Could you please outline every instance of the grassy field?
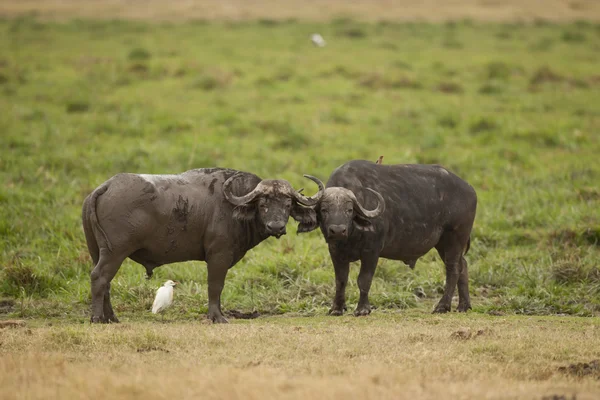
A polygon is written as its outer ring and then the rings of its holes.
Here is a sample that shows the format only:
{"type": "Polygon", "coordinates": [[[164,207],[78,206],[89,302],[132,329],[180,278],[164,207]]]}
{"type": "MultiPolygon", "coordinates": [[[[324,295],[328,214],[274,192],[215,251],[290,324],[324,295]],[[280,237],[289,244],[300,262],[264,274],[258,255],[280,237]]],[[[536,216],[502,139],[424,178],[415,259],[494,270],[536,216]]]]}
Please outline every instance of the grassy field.
{"type": "MultiPolygon", "coordinates": [[[[0,21],[0,183],[0,296],[7,299],[2,308],[12,316],[66,318],[79,321],[88,319],[90,262],[80,224],[81,201],[98,185],[118,172],[174,173],[197,167],[224,166],[289,180],[295,187],[315,188],[301,176],[306,172],[325,180],[333,169],[349,159],[385,156],[384,163],[441,163],[469,181],[478,191],[479,203],[469,260],[474,311],[591,316],[600,314],[599,225],[600,129],[600,25],[590,23],[521,25],[462,22],[441,24],[363,23],[343,18],[327,23],[252,21],[233,23],[209,22],[180,24],[110,21],[41,22],[29,17],[0,21]],[[319,31],[330,44],[324,48],[312,47],[308,36],[319,31]]],[[[325,314],[334,290],[333,269],[319,231],[297,237],[292,221],[288,235],[278,241],[271,238],[252,251],[229,272],[224,293],[224,308],[247,312],[325,314]]],[[[127,261],[111,288],[118,316],[145,319],[156,288],[166,279],[180,280],[174,314],[179,318],[196,318],[206,313],[206,264],[190,263],[160,267],[151,281],[145,280],[143,267],[127,261]]],[[[381,260],[371,292],[373,305],[382,309],[429,308],[443,287],[444,269],[437,255],[432,252],[421,260],[414,271],[399,262],[381,260]]],[[[349,286],[349,304],[357,302],[358,288],[349,286]]]]}
{"type": "MultiPolygon", "coordinates": [[[[1,3],[0,38],[0,319],[25,318],[26,327],[0,330],[0,398],[94,398],[100,393],[121,398],[397,398],[400,392],[411,398],[550,398],[554,395],[590,399],[600,393],[598,365],[576,365],[599,358],[600,272],[600,69],[600,24],[593,22],[482,23],[472,19],[441,23],[391,22],[361,21],[347,17],[308,22],[270,14],[255,20],[135,21],[114,20],[104,6],[120,2],[95,2],[99,19],[52,21],[53,13],[16,17],[31,2],[1,3]],[[207,303],[205,263],[195,262],[163,266],[147,281],[144,268],[128,260],[112,284],[113,307],[123,323],[117,326],[89,326],[89,259],[80,222],[82,200],[98,185],[118,172],[175,173],[193,168],[219,166],[251,171],[264,178],[284,178],[312,195],[315,186],[302,177],[305,172],[325,180],[333,169],[351,158],[377,159],[382,154],[386,163],[441,163],[471,183],[478,192],[479,206],[468,257],[473,311],[467,315],[429,315],[443,288],[444,268],[436,253],[427,254],[413,271],[400,262],[381,260],[371,290],[372,315],[368,318],[326,317],[334,291],[333,269],[319,231],[297,237],[291,220],[286,237],[264,241],[229,272],[223,295],[224,311],[263,314],[252,321],[235,320],[227,327],[204,325],[207,303]],[[155,290],[167,279],[179,280],[174,303],[163,324],[149,313],[155,290]],[[328,43],[325,48],[313,48],[308,36],[319,31],[328,43]]],[[[358,300],[357,267],[352,267],[347,304],[351,310],[358,300]]],[[[571,11],[594,19],[593,2],[580,1],[571,11]]],[[[71,2],[45,2],[50,7],[71,2]]]]}

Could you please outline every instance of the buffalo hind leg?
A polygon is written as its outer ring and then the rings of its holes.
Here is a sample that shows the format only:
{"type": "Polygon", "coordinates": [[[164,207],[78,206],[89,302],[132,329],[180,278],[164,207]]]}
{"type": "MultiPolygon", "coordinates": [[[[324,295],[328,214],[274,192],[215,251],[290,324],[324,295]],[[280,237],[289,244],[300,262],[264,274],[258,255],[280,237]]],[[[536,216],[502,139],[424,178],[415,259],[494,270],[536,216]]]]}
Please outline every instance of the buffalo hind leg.
{"type": "MultiPolygon", "coordinates": [[[[111,312],[113,307],[110,305],[110,290],[109,292],[110,283],[116,274],[126,256],[117,256],[105,249],[101,249],[99,261],[91,273],[92,310],[91,323],[105,323],[109,322],[108,318],[111,315],[105,315],[105,305],[107,301],[111,312]]],[[[111,316],[115,319],[114,312],[111,316]]]]}
{"type": "Polygon", "coordinates": [[[346,305],[345,293],[347,285],[349,272],[349,261],[345,260],[341,260],[336,256],[332,256],[332,260],[334,265],[336,285],[336,291],[332,306],[329,311],[329,315],[336,316],[341,316],[347,308],[346,305]]]}
{"type": "Polygon", "coordinates": [[[443,234],[436,248],[445,265],[446,271],[446,281],[443,295],[433,312],[436,313],[445,313],[451,311],[451,306],[452,300],[459,278],[463,248],[460,244],[458,233],[455,231],[448,231],[443,234]]]}
{"type": "Polygon", "coordinates": [[[228,270],[231,266],[231,263],[224,257],[214,257],[207,261],[208,267],[208,298],[209,302],[208,309],[208,319],[215,323],[228,323],[228,321],[223,314],[221,308],[221,295],[228,270]]]}
{"type": "Polygon", "coordinates": [[[459,302],[457,310],[459,312],[465,312],[471,309],[470,298],[469,293],[468,270],[468,265],[463,255],[461,259],[460,271],[458,281],[458,286],[459,302]]]}
{"type": "Polygon", "coordinates": [[[104,315],[104,319],[109,323],[119,323],[118,319],[114,313],[111,302],[110,297],[110,289],[111,285],[109,282],[105,291],[104,298],[103,309],[104,315]]]}
{"type": "Polygon", "coordinates": [[[357,282],[360,292],[359,302],[354,313],[355,316],[365,316],[371,314],[371,308],[368,297],[373,277],[377,266],[378,256],[373,254],[369,254],[361,256],[361,268],[358,277],[357,282]]]}

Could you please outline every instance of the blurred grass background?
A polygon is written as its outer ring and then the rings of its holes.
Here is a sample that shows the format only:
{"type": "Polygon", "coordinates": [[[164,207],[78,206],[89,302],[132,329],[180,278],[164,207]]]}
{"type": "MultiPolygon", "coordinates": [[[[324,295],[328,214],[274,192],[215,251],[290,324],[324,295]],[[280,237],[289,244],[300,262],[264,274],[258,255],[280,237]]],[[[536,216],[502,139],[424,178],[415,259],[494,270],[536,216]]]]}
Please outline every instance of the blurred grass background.
{"type": "MultiPolygon", "coordinates": [[[[552,22],[532,17],[530,22],[484,22],[468,19],[433,23],[362,19],[331,14],[322,21],[289,19],[287,15],[260,18],[200,19],[184,22],[111,19],[98,10],[98,19],[61,19],[41,8],[37,15],[5,16],[0,22],[0,298],[0,314],[88,319],[90,262],[80,224],[81,201],[98,185],[118,172],[175,173],[192,168],[221,166],[251,171],[264,178],[283,178],[313,194],[314,188],[301,174],[313,174],[325,181],[334,168],[352,158],[374,159],[384,154],[384,163],[441,163],[474,185],[480,198],[469,259],[474,312],[600,315],[600,162],[600,69],[600,24],[594,21],[552,22]],[[328,43],[325,48],[313,48],[308,36],[318,31],[328,43]]],[[[318,231],[297,237],[291,221],[287,236],[262,242],[228,273],[223,300],[224,308],[273,313],[326,313],[334,290],[333,272],[325,244],[318,231]]],[[[128,260],[121,269],[111,288],[116,314],[143,319],[158,286],[166,279],[180,280],[174,314],[181,318],[197,317],[206,312],[206,264],[195,262],[162,266],[148,282],[142,267],[128,260]]],[[[382,308],[430,307],[443,290],[444,270],[434,251],[420,260],[414,271],[398,261],[381,260],[371,291],[373,305],[382,308]]],[[[355,266],[348,292],[350,308],[358,300],[355,266]]],[[[583,8],[568,8],[582,14],[591,2],[580,2],[583,8]]],[[[0,9],[7,15],[7,2],[0,9]]]]}

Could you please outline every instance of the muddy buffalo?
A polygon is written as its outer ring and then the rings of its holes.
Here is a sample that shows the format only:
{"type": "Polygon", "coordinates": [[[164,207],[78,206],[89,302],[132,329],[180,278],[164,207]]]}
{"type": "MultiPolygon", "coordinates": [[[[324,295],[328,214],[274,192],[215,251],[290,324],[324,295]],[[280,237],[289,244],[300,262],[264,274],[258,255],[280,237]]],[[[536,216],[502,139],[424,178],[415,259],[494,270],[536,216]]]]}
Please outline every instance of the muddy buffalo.
{"type": "Polygon", "coordinates": [[[335,271],[336,283],[336,292],[330,314],[342,315],[345,309],[345,294],[350,262],[361,260],[361,266],[357,282],[360,292],[359,302],[354,315],[368,315],[371,310],[368,295],[379,257],[403,261],[413,269],[417,260],[435,247],[446,266],[446,284],[443,296],[433,311],[441,314],[450,311],[453,294],[457,284],[459,297],[458,310],[464,312],[471,308],[469,296],[467,263],[464,257],[470,247],[470,236],[476,212],[477,197],[473,188],[459,177],[439,165],[383,165],[361,160],[353,160],[339,167],[331,174],[321,201],[315,207],[316,219],[299,224],[299,232],[308,232],[319,226],[327,242],[335,271]]]}
{"type": "Polygon", "coordinates": [[[213,168],[191,170],[178,175],[162,175],[118,174],[95,189],[84,201],[82,214],[83,226],[89,251],[95,266],[91,274],[92,302],[92,322],[118,322],[111,305],[110,296],[110,283],[123,262],[127,257],[144,266],[149,277],[154,268],[165,264],[193,260],[206,261],[208,270],[208,316],[213,322],[222,323],[227,322],[221,311],[220,297],[228,269],[235,265],[248,251],[270,236],[279,237],[286,233],[286,224],[290,215],[302,224],[314,218],[314,211],[303,206],[315,206],[323,195],[323,183],[316,178],[305,175],[319,186],[319,192],[310,198],[300,194],[286,180],[264,180],[253,174],[229,169],[213,168]]]}

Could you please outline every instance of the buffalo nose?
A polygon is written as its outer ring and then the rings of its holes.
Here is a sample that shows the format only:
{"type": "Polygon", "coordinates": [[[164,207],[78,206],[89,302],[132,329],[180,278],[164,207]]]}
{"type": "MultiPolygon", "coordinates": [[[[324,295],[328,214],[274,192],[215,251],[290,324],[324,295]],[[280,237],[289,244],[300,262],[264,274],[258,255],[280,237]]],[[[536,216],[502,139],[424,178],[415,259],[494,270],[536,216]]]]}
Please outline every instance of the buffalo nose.
{"type": "Polygon", "coordinates": [[[329,228],[329,234],[333,236],[345,236],[347,231],[347,229],[346,225],[330,225],[329,228]]]}
{"type": "Polygon", "coordinates": [[[268,230],[273,233],[278,234],[284,234],[286,229],[285,228],[285,223],[280,221],[276,222],[268,222],[267,225],[268,230]]]}

